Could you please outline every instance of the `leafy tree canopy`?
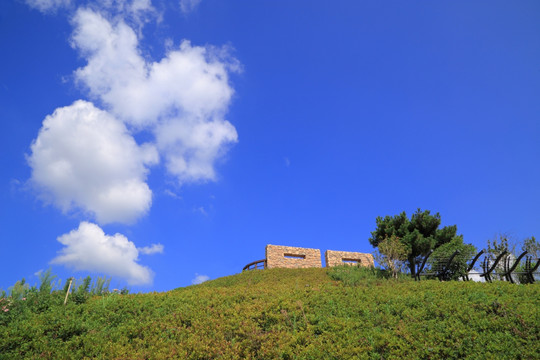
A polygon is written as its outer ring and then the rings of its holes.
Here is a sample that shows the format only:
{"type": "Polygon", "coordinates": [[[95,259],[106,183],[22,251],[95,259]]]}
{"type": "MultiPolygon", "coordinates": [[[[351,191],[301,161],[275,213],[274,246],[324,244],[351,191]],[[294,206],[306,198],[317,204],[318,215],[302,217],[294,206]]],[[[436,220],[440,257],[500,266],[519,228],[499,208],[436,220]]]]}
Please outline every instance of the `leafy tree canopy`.
{"type": "Polygon", "coordinates": [[[535,258],[540,258],[540,242],[536,240],[537,239],[533,236],[525,239],[522,247],[522,251],[526,251],[532,256],[535,258]]]}
{"type": "Polygon", "coordinates": [[[414,276],[415,272],[415,265],[417,257],[427,254],[430,250],[438,248],[440,246],[454,241],[463,245],[463,240],[462,235],[457,235],[457,225],[447,226],[439,229],[441,222],[440,213],[432,215],[429,210],[423,211],[419,208],[409,219],[405,212],[394,216],[377,217],[376,222],[377,226],[376,230],[372,232],[369,240],[372,246],[378,247],[381,242],[393,236],[398,237],[407,250],[407,265],[414,276]]]}

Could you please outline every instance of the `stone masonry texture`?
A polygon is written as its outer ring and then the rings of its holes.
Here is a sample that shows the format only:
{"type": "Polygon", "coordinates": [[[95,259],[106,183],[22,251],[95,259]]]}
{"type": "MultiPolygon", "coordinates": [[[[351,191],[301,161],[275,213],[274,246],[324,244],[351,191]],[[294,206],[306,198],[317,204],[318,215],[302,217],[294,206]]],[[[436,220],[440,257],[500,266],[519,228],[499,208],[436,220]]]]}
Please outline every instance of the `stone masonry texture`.
{"type": "Polygon", "coordinates": [[[367,253],[349,252],[344,251],[340,251],[326,250],[325,255],[326,266],[330,267],[342,265],[358,265],[367,267],[374,266],[374,260],[372,255],[367,253]]]}
{"type": "Polygon", "coordinates": [[[321,254],[319,249],[314,249],[295,247],[272,245],[266,245],[266,254],[267,268],[318,268],[322,267],[321,258],[321,254]]]}

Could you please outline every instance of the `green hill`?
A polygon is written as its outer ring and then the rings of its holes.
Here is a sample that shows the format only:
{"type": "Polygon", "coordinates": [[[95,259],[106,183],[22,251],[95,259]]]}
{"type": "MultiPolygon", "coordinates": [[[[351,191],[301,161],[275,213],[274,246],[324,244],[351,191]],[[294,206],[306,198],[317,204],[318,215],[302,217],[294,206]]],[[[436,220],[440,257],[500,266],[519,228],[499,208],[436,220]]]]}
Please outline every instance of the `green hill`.
{"type": "Polygon", "coordinates": [[[79,304],[71,300],[63,307],[63,293],[59,290],[51,295],[29,294],[26,300],[12,301],[9,311],[0,313],[0,359],[43,358],[47,359],[92,358],[137,359],[184,358],[188,359],[241,358],[270,359],[382,359],[396,358],[421,359],[463,358],[480,359],[540,359],[540,289],[539,285],[516,285],[505,282],[486,283],[391,280],[379,278],[375,270],[355,268],[331,269],[278,269],[251,271],[168,292],[130,295],[111,294],[93,297],[79,304]]]}

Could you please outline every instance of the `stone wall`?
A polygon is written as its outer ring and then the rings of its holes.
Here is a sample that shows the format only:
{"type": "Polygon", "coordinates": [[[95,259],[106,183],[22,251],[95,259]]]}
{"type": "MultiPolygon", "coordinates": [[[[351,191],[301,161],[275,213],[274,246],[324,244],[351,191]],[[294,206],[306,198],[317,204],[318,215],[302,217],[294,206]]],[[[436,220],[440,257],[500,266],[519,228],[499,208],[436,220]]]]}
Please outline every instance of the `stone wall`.
{"type": "Polygon", "coordinates": [[[326,250],[325,255],[326,266],[330,267],[342,265],[359,265],[368,267],[369,266],[374,266],[374,260],[372,255],[367,253],[349,252],[342,251],[338,251],[326,250]]]}
{"type": "MultiPolygon", "coordinates": [[[[321,253],[319,249],[315,249],[296,247],[273,245],[266,245],[266,268],[322,268],[321,253]]],[[[331,267],[341,265],[347,265],[374,266],[374,260],[372,255],[368,253],[351,252],[327,250],[325,253],[326,266],[331,267]]]]}
{"type": "Polygon", "coordinates": [[[319,249],[314,249],[295,247],[272,245],[266,245],[266,254],[267,268],[312,268],[314,267],[318,268],[322,267],[321,258],[321,254],[319,249]]]}

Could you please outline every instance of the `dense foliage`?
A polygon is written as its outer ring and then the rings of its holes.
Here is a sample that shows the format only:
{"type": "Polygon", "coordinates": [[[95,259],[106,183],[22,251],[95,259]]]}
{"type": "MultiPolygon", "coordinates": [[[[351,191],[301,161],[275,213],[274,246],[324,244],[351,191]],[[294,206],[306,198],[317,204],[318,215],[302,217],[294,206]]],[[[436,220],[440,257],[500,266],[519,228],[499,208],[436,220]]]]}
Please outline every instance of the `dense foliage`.
{"type": "Polygon", "coordinates": [[[440,213],[432,215],[429,210],[423,211],[419,208],[409,219],[405,212],[394,216],[376,217],[376,229],[371,234],[369,240],[372,246],[378,247],[380,243],[394,237],[398,238],[405,247],[407,255],[407,265],[412,275],[416,273],[416,264],[421,256],[425,256],[432,250],[449,243],[460,246],[463,245],[463,239],[461,235],[457,235],[457,225],[447,226],[439,229],[441,222],[440,213]]]}
{"type": "Polygon", "coordinates": [[[526,238],[523,242],[522,249],[520,250],[525,251],[527,251],[529,255],[533,256],[535,258],[540,258],[540,243],[533,235],[532,237],[526,238]]]}
{"type": "Polygon", "coordinates": [[[447,270],[448,274],[448,279],[456,280],[463,276],[467,271],[468,265],[477,253],[476,249],[473,245],[464,243],[460,237],[456,237],[451,241],[436,248],[428,259],[428,263],[426,268],[441,268],[441,266],[446,266],[447,261],[451,258],[455,251],[459,251],[458,255],[454,257],[454,258],[447,270]]]}
{"type": "Polygon", "coordinates": [[[404,266],[404,264],[407,259],[407,249],[397,236],[393,235],[384,239],[378,243],[378,247],[374,254],[374,258],[379,266],[392,273],[392,278],[397,278],[404,266]]]}
{"type": "Polygon", "coordinates": [[[469,358],[531,359],[540,357],[540,289],[539,285],[516,285],[503,282],[491,283],[422,281],[415,282],[406,277],[391,280],[383,270],[349,267],[327,269],[276,269],[251,271],[168,292],[131,295],[103,292],[78,303],[70,299],[64,307],[64,292],[29,291],[24,299],[2,298],[9,311],[0,313],[0,359],[42,358],[55,359],[111,358],[134,359],[184,358],[188,359],[237,358],[280,359],[307,358],[316,359],[469,358]]]}

